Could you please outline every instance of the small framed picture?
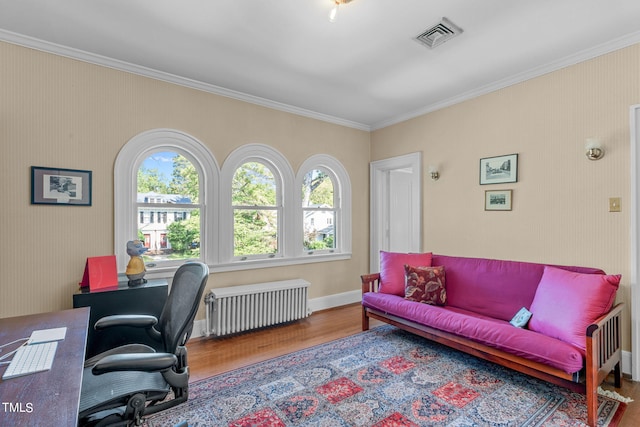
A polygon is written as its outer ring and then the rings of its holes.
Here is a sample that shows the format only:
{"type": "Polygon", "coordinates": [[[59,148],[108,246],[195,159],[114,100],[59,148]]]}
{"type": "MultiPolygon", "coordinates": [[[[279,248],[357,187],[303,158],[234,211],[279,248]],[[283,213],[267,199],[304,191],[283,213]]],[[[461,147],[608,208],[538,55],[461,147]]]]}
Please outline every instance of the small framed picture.
{"type": "Polygon", "coordinates": [[[486,190],[485,193],[485,211],[508,211],[512,210],[512,190],[486,190]]]}
{"type": "Polygon", "coordinates": [[[92,171],[31,166],[31,204],[47,204],[62,205],[85,206],[91,206],[92,200],[92,171]]]}
{"type": "Polygon", "coordinates": [[[518,154],[512,154],[510,155],[506,155],[480,159],[480,185],[506,183],[510,183],[517,182],[518,162],[518,154]]]}

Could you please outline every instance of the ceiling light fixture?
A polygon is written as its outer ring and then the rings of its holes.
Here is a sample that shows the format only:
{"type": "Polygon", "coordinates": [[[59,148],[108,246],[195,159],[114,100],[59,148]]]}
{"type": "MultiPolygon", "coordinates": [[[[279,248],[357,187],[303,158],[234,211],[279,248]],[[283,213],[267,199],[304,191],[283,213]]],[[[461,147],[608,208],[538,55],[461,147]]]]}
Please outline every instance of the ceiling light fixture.
{"type": "Polygon", "coordinates": [[[340,5],[349,3],[354,0],[331,0],[335,3],[333,7],[329,13],[328,20],[332,23],[336,22],[337,16],[340,6],[340,5]]]}

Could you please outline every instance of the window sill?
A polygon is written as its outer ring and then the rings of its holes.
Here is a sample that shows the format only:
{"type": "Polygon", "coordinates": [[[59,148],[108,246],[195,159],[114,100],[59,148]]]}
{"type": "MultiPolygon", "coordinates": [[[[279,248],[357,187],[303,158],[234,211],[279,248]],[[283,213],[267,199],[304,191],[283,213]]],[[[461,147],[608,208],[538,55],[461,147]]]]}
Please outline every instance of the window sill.
{"type": "MultiPolygon", "coordinates": [[[[254,259],[209,265],[210,273],[248,270],[252,269],[276,267],[324,262],[338,261],[351,259],[352,255],[349,251],[349,253],[337,253],[310,255],[303,255],[291,258],[254,259]]],[[[168,278],[172,277],[178,266],[164,267],[147,270],[145,277],[149,279],[168,278]]]]}

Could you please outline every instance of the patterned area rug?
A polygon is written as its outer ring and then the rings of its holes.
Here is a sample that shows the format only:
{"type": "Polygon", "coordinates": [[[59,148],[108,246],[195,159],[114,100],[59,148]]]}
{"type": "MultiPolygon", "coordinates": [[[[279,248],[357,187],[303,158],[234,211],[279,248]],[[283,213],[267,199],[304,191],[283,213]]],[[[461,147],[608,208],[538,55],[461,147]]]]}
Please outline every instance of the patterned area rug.
{"type": "MultiPolygon", "coordinates": [[[[189,401],[179,407],[147,418],[148,427],[173,426],[185,421],[191,426],[252,426],[259,427],[296,426],[335,427],[344,426],[506,426],[586,426],[586,409],[584,396],[445,347],[389,326],[384,325],[363,333],[199,381],[191,384],[189,401]]],[[[618,423],[627,404],[601,395],[597,425],[615,427],[618,423]]]]}

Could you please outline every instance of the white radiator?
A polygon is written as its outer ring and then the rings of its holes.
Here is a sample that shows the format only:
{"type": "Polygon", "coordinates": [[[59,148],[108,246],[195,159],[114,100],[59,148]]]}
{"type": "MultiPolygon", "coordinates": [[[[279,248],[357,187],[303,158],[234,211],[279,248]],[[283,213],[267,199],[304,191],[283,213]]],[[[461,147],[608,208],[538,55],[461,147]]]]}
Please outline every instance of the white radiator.
{"type": "Polygon", "coordinates": [[[206,336],[212,335],[221,336],[291,321],[306,317],[311,314],[308,305],[308,288],[310,283],[302,279],[294,279],[282,281],[213,289],[205,296],[206,318],[206,336]]]}

